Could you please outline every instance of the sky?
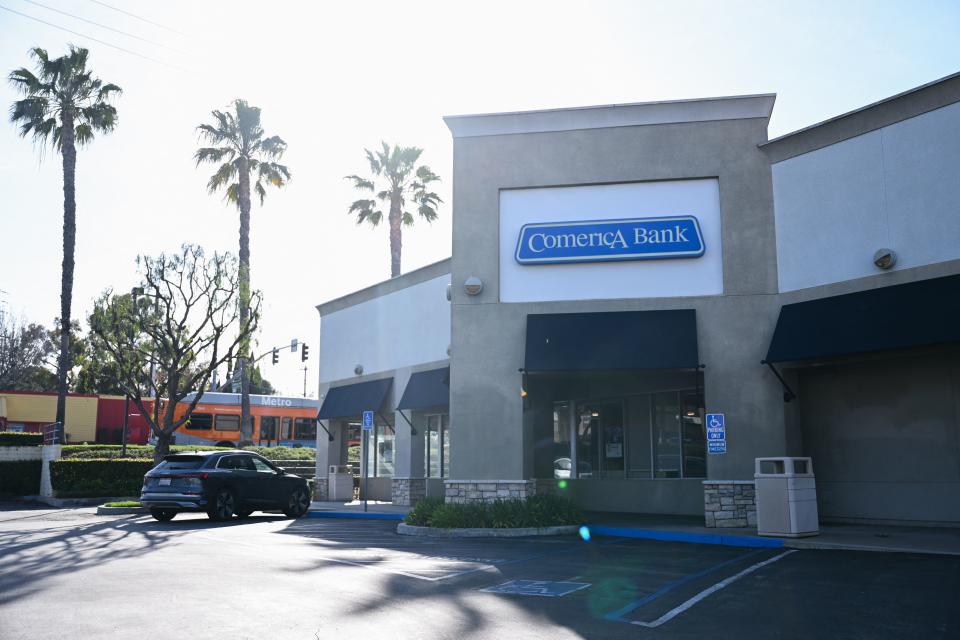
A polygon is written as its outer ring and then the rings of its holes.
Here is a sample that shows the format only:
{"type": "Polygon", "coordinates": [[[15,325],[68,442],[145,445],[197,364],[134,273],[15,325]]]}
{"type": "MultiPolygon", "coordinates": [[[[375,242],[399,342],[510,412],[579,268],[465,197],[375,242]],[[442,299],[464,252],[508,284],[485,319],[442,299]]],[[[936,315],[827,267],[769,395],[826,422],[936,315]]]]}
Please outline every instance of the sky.
{"type": "MultiPolygon", "coordinates": [[[[197,126],[238,96],[261,108],[265,132],[283,137],[289,145],[283,160],[294,176],[287,188],[269,190],[264,206],[253,205],[251,236],[251,280],[265,298],[257,354],[296,338],[312,347],[306,375],[308,395],[316,395],[319,322],[315,305],[390,278],[388,227],[358,227],[346,210],[357,196],[342,176],[367,170],[363,150],[384,142],[424,148],[421,160],[442,177],[440,219],[403,230],[403,272],[450,256],[452,143],[442,117],[449,115],[776,92],[777,98],[768,133],[772,138],[960,71],[960,3],[929,1],[613,1],[353,2],[78,0],[0,0],[0,70],[3,74],[30,63],[27,50],[37,45],[61,56],[69,42],[90,49],[90,66],[98,77],[121,86],[118,129],[79,151],[77,165],[77,234],[73,316],[85,321],[97,296],[107,288],[125,292],[138,281],[135,256],[175,250],[186,241],[219,251],[238,250],[238,212],[204,187],[214,168],[193,165],[197,126]]],[[[59,155],[20,138],[5,117],[0,129],[0,305],[23,320],[51,325],[59,311],[62,211],[62,175],[59,155]]],[[[275,367],[263,360],[263,375],[286,395],[302,395],[305,377],[299,355],[286,352],[275,367]]],[[[3,82],[0,99],[5,109],[18,96],[3,82]]]]}

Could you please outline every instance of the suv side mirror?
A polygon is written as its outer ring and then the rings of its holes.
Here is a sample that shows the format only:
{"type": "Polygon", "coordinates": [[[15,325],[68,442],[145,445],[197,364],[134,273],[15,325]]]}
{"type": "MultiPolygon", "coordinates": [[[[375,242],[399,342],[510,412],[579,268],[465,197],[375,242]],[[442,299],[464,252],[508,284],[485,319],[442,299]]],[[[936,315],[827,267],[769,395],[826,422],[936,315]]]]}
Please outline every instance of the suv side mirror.
{"type": "Polygon", "coordinates": [[[277,470],[278,475],[282,476],[286,475],[286,471],[282,468],[278,467],[277,470]]]}

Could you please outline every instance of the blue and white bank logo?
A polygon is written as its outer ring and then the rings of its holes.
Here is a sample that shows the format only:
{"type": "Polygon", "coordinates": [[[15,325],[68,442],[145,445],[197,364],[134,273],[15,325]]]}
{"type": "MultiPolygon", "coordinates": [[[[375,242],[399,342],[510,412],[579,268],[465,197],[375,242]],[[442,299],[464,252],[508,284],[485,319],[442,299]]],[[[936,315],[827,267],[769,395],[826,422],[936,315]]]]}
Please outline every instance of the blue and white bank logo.
{"type": "Polygon", "coordinates": [[[527,224],[520,229],[515,259],[521,264],[567,263],[680,258],[695,258],[704,255],[705,247],[698,220],[692,216],[527,224]]]}

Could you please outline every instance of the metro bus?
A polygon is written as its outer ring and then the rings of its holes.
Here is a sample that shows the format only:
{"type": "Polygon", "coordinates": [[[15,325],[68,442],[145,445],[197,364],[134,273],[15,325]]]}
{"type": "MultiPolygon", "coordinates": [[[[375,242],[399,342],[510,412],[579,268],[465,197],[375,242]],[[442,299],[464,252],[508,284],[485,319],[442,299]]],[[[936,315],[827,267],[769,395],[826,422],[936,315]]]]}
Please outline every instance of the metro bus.
{"type": "MultiPolygon", "coordinates": [[[[256,395],[250,394],[250,410],[254,425],[252,439],[258,446],[290,446],[315,447],[319,402],[308,398],[256,395]]],[[[216,446],[236,446],[240,439],[241,395],[232,393],[205,392],[193,412],[189,421],[176,430],[175,443],[188,445],[205,444],[216,446]]],[[[182,418],[196,394],[188,394],[176,407],[174,419],[182,418]]]]}

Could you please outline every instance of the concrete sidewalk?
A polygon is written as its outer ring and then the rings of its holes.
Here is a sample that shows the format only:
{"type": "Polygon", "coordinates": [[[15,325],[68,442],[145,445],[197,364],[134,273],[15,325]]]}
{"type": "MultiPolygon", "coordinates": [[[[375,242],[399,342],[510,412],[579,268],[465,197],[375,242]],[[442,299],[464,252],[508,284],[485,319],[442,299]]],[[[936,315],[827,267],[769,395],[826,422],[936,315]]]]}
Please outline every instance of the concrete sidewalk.
{"type": "Polygon", "coordinates": [[[349,502],[327,501],[313,501],[308,512],[308,517],[352,518],[383,519],[401,520],[410,511],[410,507],[394,505],[390,502],[369,501],[365,512],[363,500],[349,502]]]}
{"type": "Polygon", "coordinates": [[[741,546],[780,546],[799,549],[831,549],[954,555],[960,555],[960,528],[830,524],[821,524],[820,535],[802,538],[782,538],[758,536],[755,528],[707,528],[700,517],[592,512],[588,514],[588,519],[601,535],[620,529],[633,530],[635,537],[741,546]]]}

